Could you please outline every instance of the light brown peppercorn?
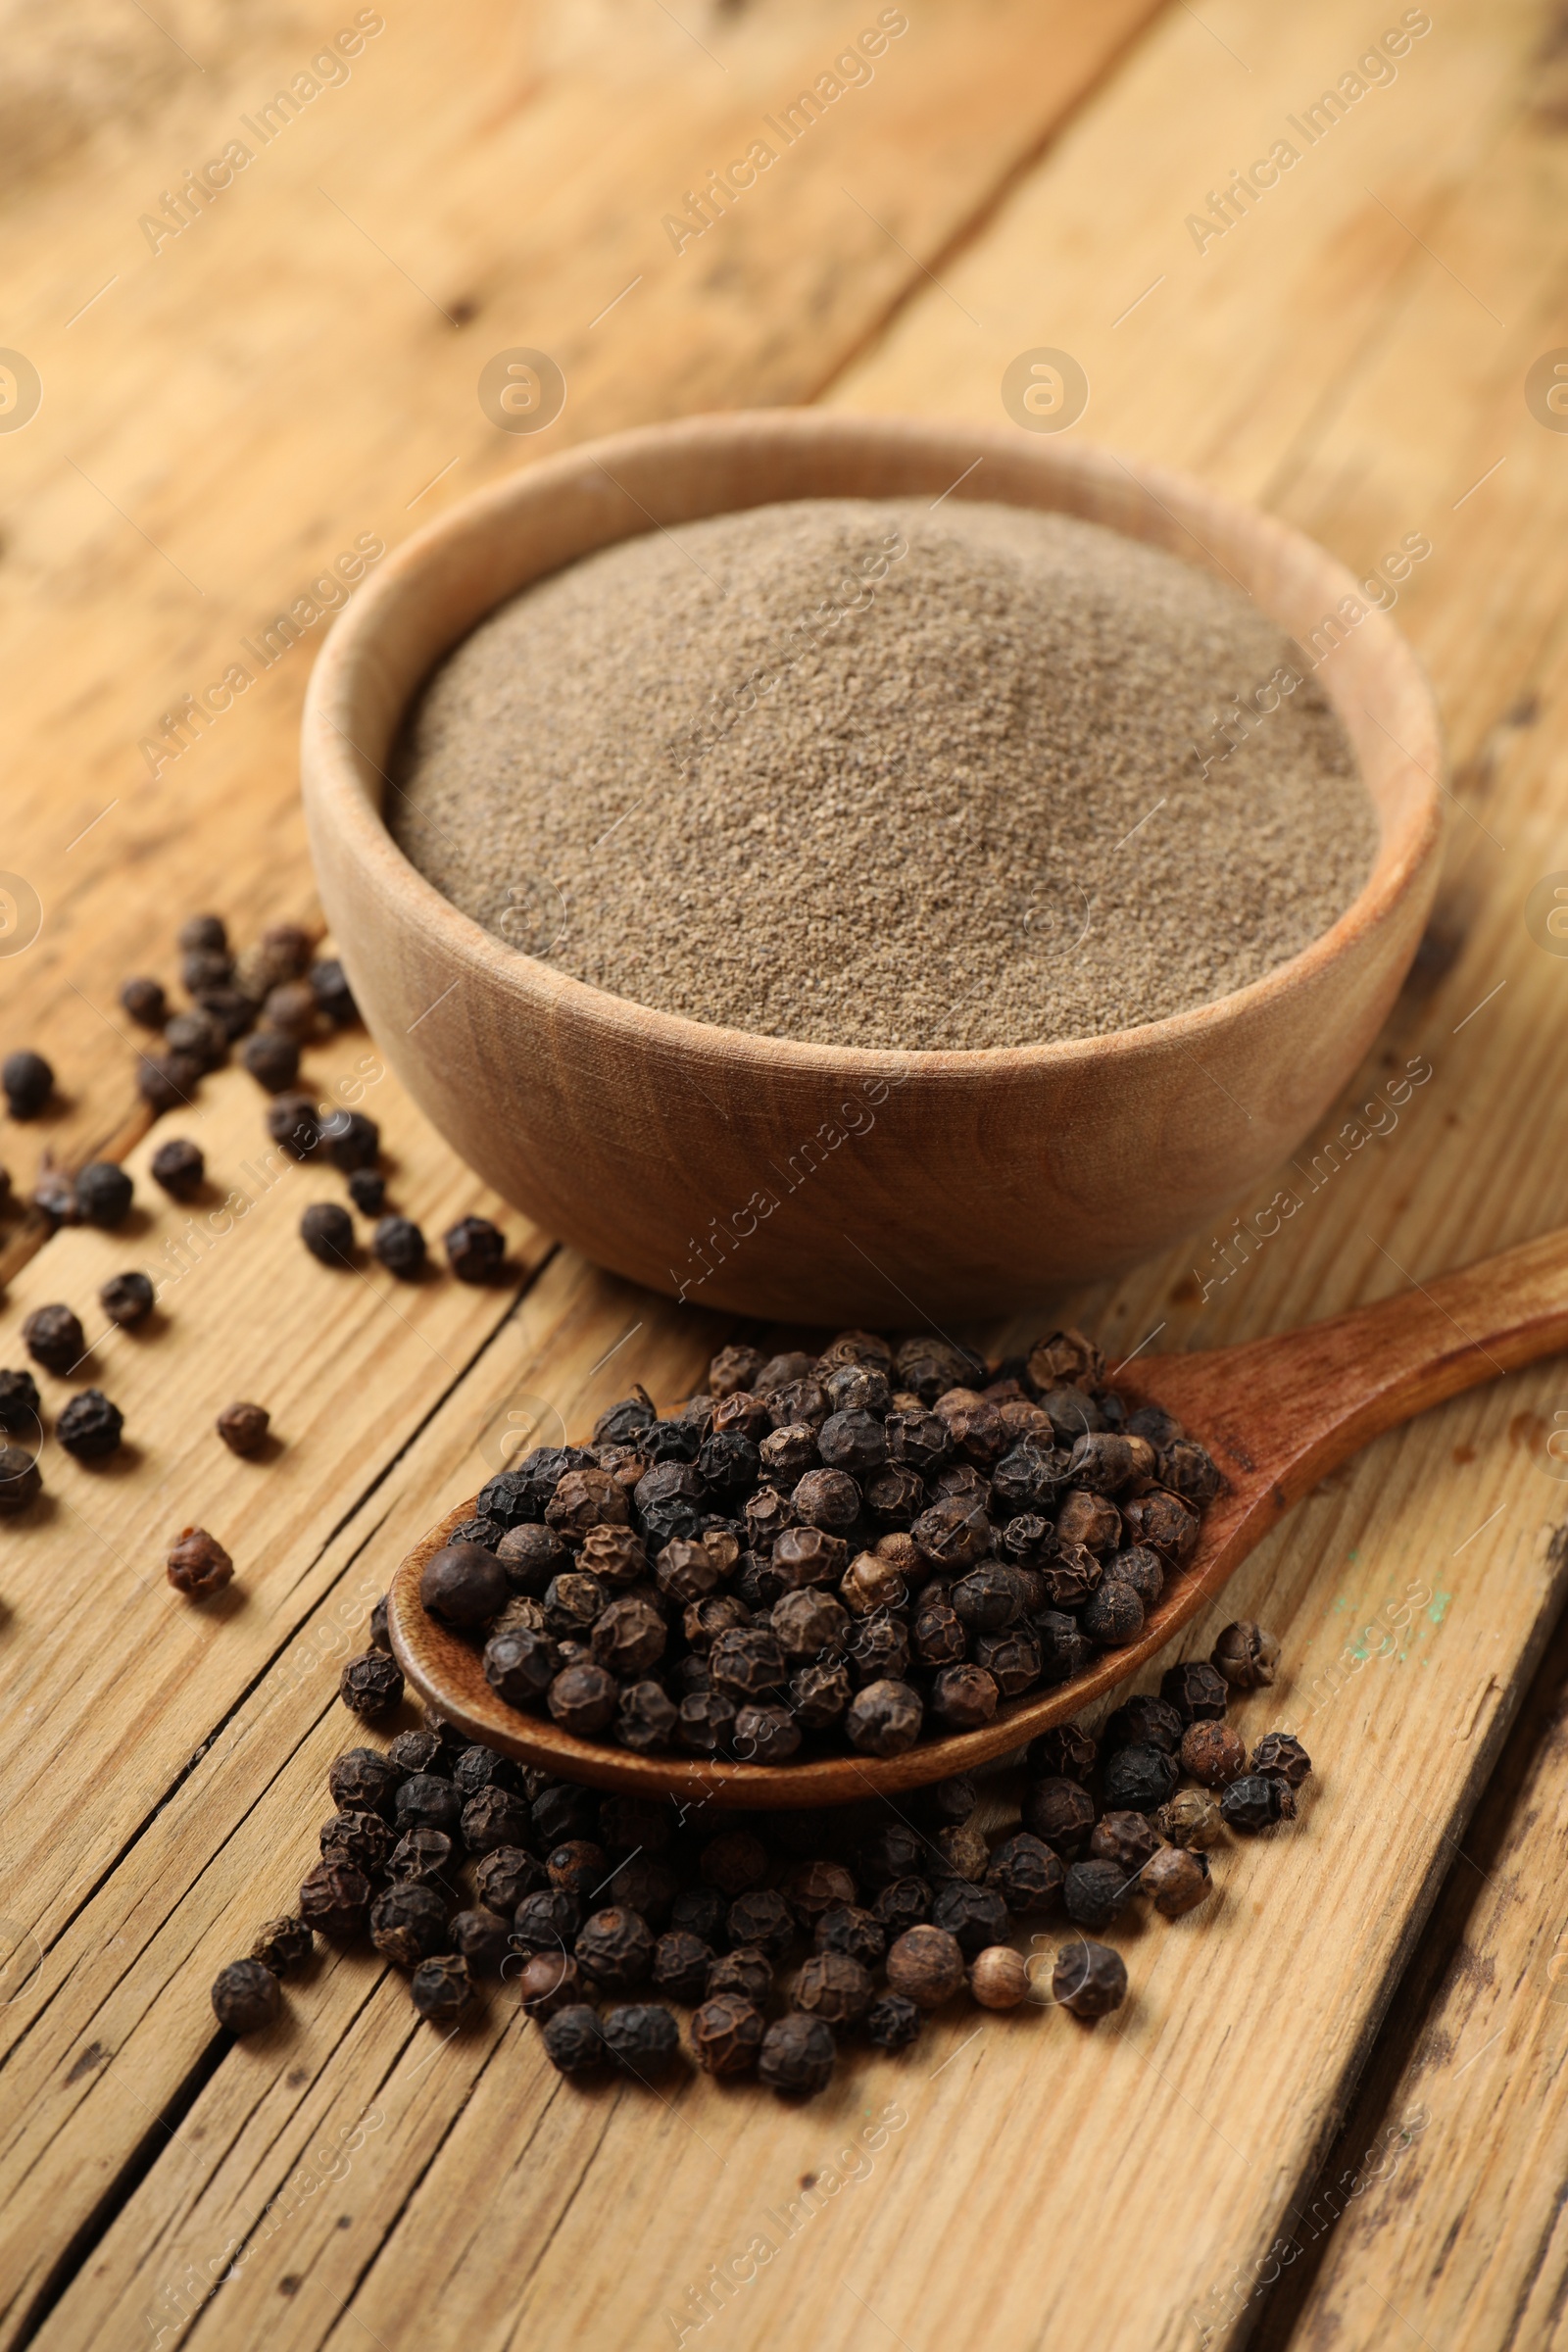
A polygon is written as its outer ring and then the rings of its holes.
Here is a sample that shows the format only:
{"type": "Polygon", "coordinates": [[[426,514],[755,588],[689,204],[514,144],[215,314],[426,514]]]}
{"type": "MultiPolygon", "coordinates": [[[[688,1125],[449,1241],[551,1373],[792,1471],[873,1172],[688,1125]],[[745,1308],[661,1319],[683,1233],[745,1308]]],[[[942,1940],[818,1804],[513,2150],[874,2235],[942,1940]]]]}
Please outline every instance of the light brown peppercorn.
{"type": "Polygon", "coordinates": [[[885,1964],[889,1988],[927,2010],[937,2009],[959,1989],[964,1981],[964,1958],[956,1937],[930,1924],[920,1924],[901,1935],[890,1947],[885,1964]]]}
{"type": "Polygon", "coordinates": [[[862,1551],[857,1555],[842,1580],[839,1589],[844,1605],[857,1617],[865,1617],[880,1609],[901,1609],[906,1600],[908,1588],[906,1569],[899,1560],[887,1558],[874,1551],[862,1551]]]}
{"type": "Polygon", "coordinates": [[[1233,1688],[1247,1690],[1273,1685],[1280,1648],[1279,1640],[1252,1621],[1235,1621],[1221,1631],[1211,1652],[1211,1662],[1233,1688]]]}
{"type": "Polygon", "coordinates": [[[1224,1823],[1218,1804],[1206,1790],[1200,1788],[1181,1789],[1153,1815],[1154,1824],[1161,1837],[1174,1846],[1196,1851],[1205,1850],[1215,1845],[1224,1834],[1224,1823]]]}
{"type": "Polygon", "coordinates": [[[972,1962],[969,1973],[969,1988],[974,1999],[987,2009],[1004,2010],[1016,2007],[1028,1996],[1030,1985],[1026,1961],[1011,1945],[995,1945],[983,1949],[972,1962]]]}
{"type": "Polygon", "coordinates": [[[1090,1841],[1090,1857],[1099,1860],[1107,1860],[1130,1872],[1139,1869],[1158,1848],[1159,1837],[1147,1816],[1137,1812],[1113,1811],[1103,1815],[1093,1831],[1090,1841]]]}
{"type": "Polygon", "coordinates": [[[990,1851],[984,1837],[971,1823],[947,1826],[936,1833],[935,1843],[958,1878],[967,1882],[978,1883],[984,1879],[990,1860],[990,1851]]]}
{"type": "Polygon", "coordinates": [[[188,1526],[183,1530],[167,1556],[167,1571],[170,1583],[178,1591],[194,1598],[204,1598],[227,1584],[233,1576],[233,1560],[220,1544],[205,1530],[188,1526]]]}
{"type": "Polygon", "coordinates": [[[1178,1918],[1204,1900],[1213,1889],[1207,1853],[1162,1844],[1143,1867],[1139,1880],[1143,1891],[1153,1899],[1155,1908],[1166,1918],[1178,1918]]]}
{"type": "Polygon", "coordinates": [[[231,1451],[242,1456],[255,1456],[267,1442],[270,1416],[267,1408],[251,1402],[237,1401],[225,1406],[218,1416],[216,1426],[219,1435],[231,1451]]]}
{"type": "Polygon", "coordinates": [[[1182,1768],[1204,1788],[1219,1788],[1227,1786],[1247,1769],[1247,1752],[1244,1740],[1230,1725],[1222,1721],[1198,1720],[1185,1731],[1179,1751],[1182,1768]]]}

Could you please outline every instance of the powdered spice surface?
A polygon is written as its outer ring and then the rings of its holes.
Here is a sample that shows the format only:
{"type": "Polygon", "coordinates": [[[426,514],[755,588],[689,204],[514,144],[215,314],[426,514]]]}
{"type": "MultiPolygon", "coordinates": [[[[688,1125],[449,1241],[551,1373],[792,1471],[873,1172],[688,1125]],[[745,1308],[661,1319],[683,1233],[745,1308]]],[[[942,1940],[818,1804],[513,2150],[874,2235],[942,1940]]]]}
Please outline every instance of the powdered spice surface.
{"type": "Polygon", "coordinates": [[[821,500],[762,507],[619,542],[528,588],[485,618],[426,683],[399,749],[388,821],[408,857],[446,897],[504,940],[603,990],[695,1019],[794,1040],[867,1047],[988,1048],[1104,1034],[1191,1008],[1254,979],[1299,951],[1343,914],[1367,877],[1376,845],[1376,815],[1307,657],[1231,584],[1093,523],[956,498],[943,502],[821,500]]]}

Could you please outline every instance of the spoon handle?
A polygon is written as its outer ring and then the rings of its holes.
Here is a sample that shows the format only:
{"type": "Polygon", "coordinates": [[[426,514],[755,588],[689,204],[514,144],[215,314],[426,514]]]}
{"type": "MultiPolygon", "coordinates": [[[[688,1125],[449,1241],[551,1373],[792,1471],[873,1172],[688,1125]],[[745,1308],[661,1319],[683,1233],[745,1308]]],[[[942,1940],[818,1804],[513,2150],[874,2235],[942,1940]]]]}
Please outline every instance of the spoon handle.
{"type": "Polygon", "coordinates": [[[1273,1483],[1281,1509],[1376,1436],[1457,1393],[1568,1348],[1568,1228],[1559,1228],[1528,1243],[1315,1325],[1221,1350],[1150,1358],[1137,1379],[1137,1389],[1189,1422],[1237,1484],[1273,1483]]]}

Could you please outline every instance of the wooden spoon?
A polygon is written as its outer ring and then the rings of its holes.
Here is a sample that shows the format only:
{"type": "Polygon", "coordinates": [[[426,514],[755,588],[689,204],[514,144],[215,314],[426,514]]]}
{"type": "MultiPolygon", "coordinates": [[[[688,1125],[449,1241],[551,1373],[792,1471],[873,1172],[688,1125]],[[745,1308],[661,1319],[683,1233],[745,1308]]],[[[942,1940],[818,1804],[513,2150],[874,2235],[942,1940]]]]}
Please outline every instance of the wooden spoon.
{"type": "Polygon", "coordinates": [[[1372,1438],[1470,1387],[1568,1347],[1568,1232],[1567,1228],[1362,1308],[1286,1335],[1214,1351],[1142,1358],[1123,1392],[1163,1405],[1208,1447],[1231,1484],[1206,1511],[1200,1544],[1133,1644],[1103,1654],[1075,1682],[1002,1705],[994,1722],[974,1732],[927,1740],[891,1760],[844,1753],[778,1767],[639,1754],[564,1735],[547,1716],[522,1715],[500,1700],[485,1682],[477,1650],[425,1615],[418,1596],[422,1568],[475,1504],[466,1502],[418,1544],[398,1569],[387,1601],[392,1647],[408,1679],[429,1707],[482,1743],[569,1780],[739,1807],[829,1805],[932,1782],[1013,1750],[1045,1729],[1086,1710],[1157,1654],[1185,1623],[1212,1601],[1229,1577],[1292,1503],[1372,1438]]]}

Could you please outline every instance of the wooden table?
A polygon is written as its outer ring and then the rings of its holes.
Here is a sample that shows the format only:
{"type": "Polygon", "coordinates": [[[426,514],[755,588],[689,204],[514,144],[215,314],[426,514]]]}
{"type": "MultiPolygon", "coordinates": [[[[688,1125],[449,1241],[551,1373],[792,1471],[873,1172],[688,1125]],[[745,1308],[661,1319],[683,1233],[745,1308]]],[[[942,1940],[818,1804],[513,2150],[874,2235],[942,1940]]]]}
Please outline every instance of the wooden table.
{"type": "Polygon", "coordinates": [[[1559,726],[1568,704],[1568,444],[1531,368],[1568,342],[1568,42],[1540,0],[1449,0],[1386,68],[1356,68],[1397,7],[914,0],[867,82],[848,82],[728,215],[682,240],[662,223],[879,16],[814,1],[442,11],[391,0],[339,75],[246,130],[354,16],[166,4],[27,59],[51,173],[7,195],[5,335],[39,372],[42,408],[1,442],[8,868],[38,896],[38,937],[3,961],[4,1045],[36,1044],[59,1067],[61,1102],[2,1150],[24,1191],[41,1154],[125,1153],[141,1204],[123,1234],[7,1227],[4,1360],[25,1313],[140,1257],[170,1277],[154,1327],[102,1342],[91,1369],[126,1411],[129,1445],[97,1470],[43,1445],[47,1504],[6,1529],[1,1588],[0,2289],[7,2345],[780,2346],[1183,2344],[1523,2346],[1567,2341],[1568,1907],[1562,1894],[1564,1368],[1552,1364],[1461,1399],[1375,1447],[1298,1509],[1184,1648],[1206,1651],[1221,1614],[1253,1613],[1281,1632],[1288,1673],[1241,1721],[1298,1725],[1319,1774],[1295,1833],[1228,1850],[1206,1914],[1123,1933],[1134,1997],[1093,2034],[1049,2011],[942,2017],[910,2062],[856,2060],[804,2112],[690,2079],[664,2096],[563,2083],[512,2001],[447,2039],[414,2020],[403,1984],[362,1952],[322,1958],[272,2034],[233,2046],[215,2033],[207,1986],[312,1858],[327,1761],[350,1740],[335,1678],[393,1564],[532,1417],[578,1432],[635,1379],[668,1398],[692,1383],[725,1326],[600,1277],[483,1196],[352,1032],[309,1068],[382,1122],[397,1201],[433,1232],[466,1209],[504,1216],[516,1269],[504,1292],[328,1276],[297,1245],[309,1175],[264,1169],[258,1093],[234,1068],[151,1131],[136,1110],[119,979],[173,966],[172,925],[210,904],[242,935],[312,910],[292,745],[313,645],[308,583],[365,533],[390,547],[449,500],[575,435],[700,407],[807,399],[1003,420],[1001,375],[1020,351],[1068,350],[1092,387],[1081,430],[1252,497],[1369,570],[1410,533],[1431,544],[1397,592],[1452,732],[1451,843],[1438,920],[1396,1013],[1353,1090],[1282,1178],[1302,1205],[1270,1241],[1249,1236],[1274,1183],[1166,1260],[1068,1304],[1119,1354],[1279,1330],[1568,1220],[1559,1104],[1568,965],[1544,919],[1568,854],[1559,726]],[[558,358],[566,411],[536,443],[498,432],[474,394],[484,362],[518,345],[558,358]],[[170,1131],[199,1138],[230,1219],[193,1228],[145,1179],[152,1145],[170,1131]],[[162,1549],[190,1519],[221,1533],[239,1563],[226,1603],[193,1611],[162,1580],[162,1549]],[[176,236],[142,221],[234,138],[255,152],[176,236]],[[211,1422],[234,1394],[270,1403],[280,1445],[258,1464],[225,1455],[211,1422]],[[1219,229],[1230,173],[1282,139],[1297,158],[1219,229]],[[302,636],[265,668],[241,649],[292,606],[302,636]],[[239,662],[253,682],[204,722],[186,705],[239,662]],[[1387,1088],[1414,1064],[1431,1071],[1395,1112],[1387,1088]]]}

